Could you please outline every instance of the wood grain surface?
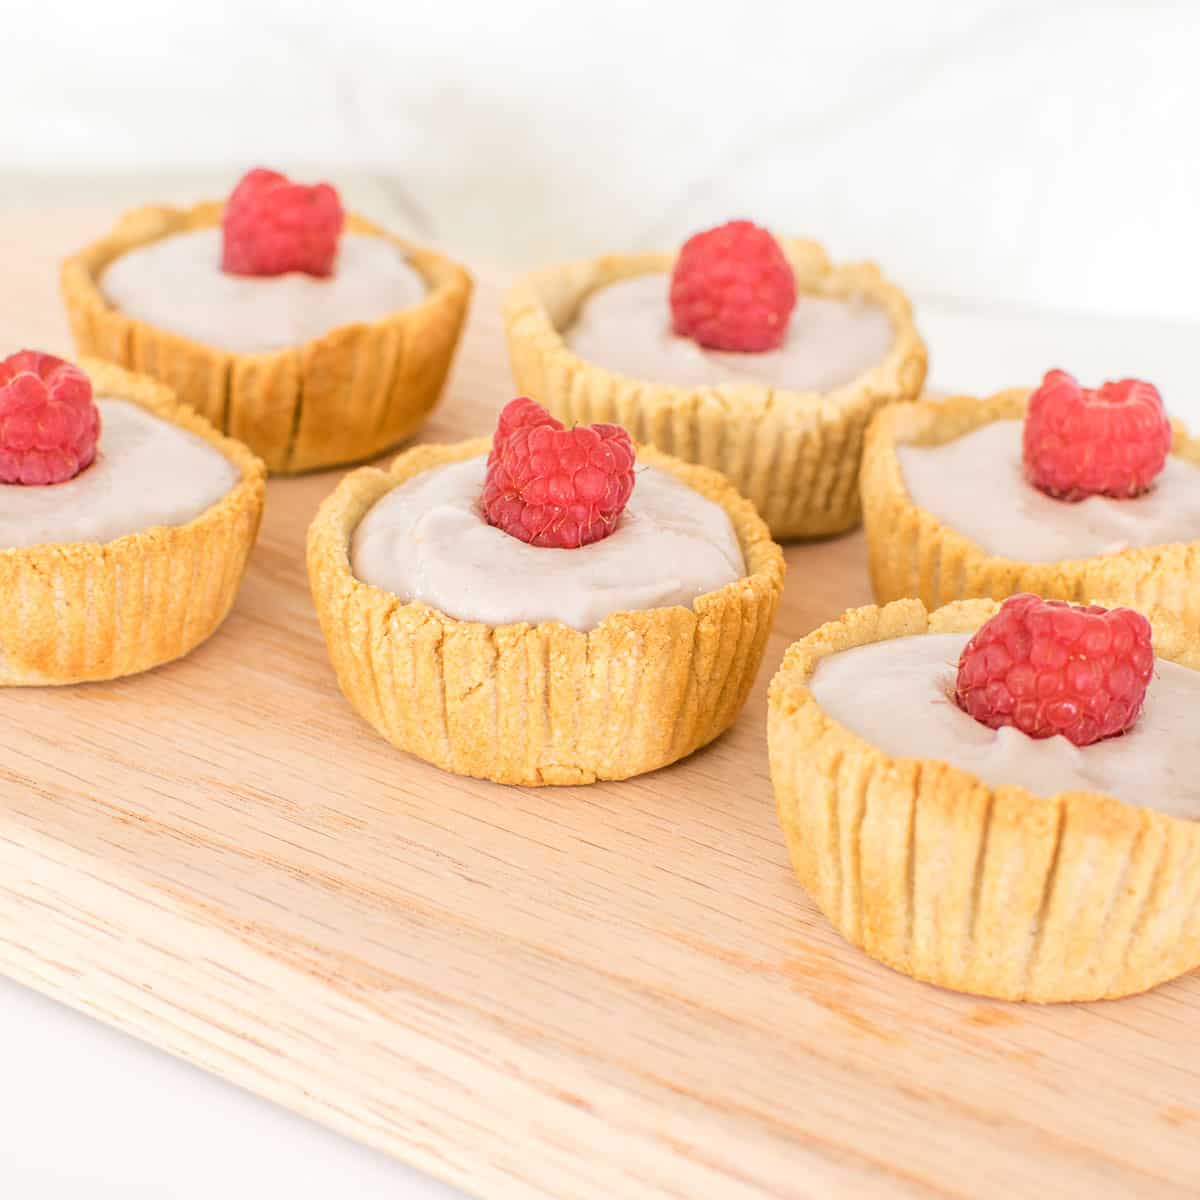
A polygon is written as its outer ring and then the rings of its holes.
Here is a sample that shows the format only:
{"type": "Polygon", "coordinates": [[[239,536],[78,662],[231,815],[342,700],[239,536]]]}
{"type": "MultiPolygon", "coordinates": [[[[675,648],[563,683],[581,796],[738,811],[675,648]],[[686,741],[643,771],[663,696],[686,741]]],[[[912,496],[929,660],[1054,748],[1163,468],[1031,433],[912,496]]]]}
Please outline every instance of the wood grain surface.
{"type": "MultiPolygon", "coordinates": [[[[148,675],[101,686],[0,692],[0,969],[42,991],[485,1197],[649,1198],[876,1197],[1183,1197],[1200,1193],[1200,983],[1189,977],[1136,1000],[1089,1006],[1017,1007],[949,994],[892,973],[841,942],[793,881],[773,813],[764,742],[765,686],[789,640],[869,595],[861,536],[791,550],[784,604],[753,699],[733,732],[683,764],[627,783],[570,789],[519,790],[450,777],[394,750],[374,735],[338,695],[305,587],[302,545],[306,523],[337,474],[271,482],[264,529],[237,606],[220,633],[188,659],[148,675]]],[[[56,258],[111,220],[82,204],[8,229],[9,264],[0,298],[4,352],[24,343],[67,349],[53,284],[56,258]]],[[[496,312],[498,289],[484,281],[448,394],[426,437],[445,439],[483,432],[510,389],[496,312]]]]}

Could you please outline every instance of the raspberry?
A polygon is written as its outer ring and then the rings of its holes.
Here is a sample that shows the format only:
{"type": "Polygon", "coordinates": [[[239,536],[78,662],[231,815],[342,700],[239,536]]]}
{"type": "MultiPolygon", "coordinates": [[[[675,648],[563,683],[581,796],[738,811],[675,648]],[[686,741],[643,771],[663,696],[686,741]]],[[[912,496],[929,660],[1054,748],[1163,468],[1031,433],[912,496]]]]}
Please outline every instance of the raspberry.
{"type": "Polygon", "coordinates": [[[1131,379],[1105,383],[1098,389],[1085,389],[1067,372],[1052,369],[1030,397],[1024,426],[1023,449],[1026,474],[1032,485],[1057,498],[1072,502],[1097,494],[1126,499],[1147,491],[1164,465],[1171,448],[1172,430],[1158,390],[1149,383],[1131,379]]]}
{"type": "Polygon", "coordinates": [[[0,483],[9,484],[44,485],[66,482],[94,462],[100,429],[100,414],[93,400],[92,385],[87,375],[70,363],[41,352],[24,350],[0,361],[0,483]]]}
{"type": "Polygon", "coordinates": [[[568,429],[533,401],[523,397],[510,401],[500,415],[487,470],[482,499],[483,513],[490,524],[531,545],[542,547],[577,548],[611,535],[633,490],[635,453],[629,434],[620,426],[602,423],[568,429]]]}
{"type": "Polygon", "coordinates": [[[671,278],[670,299],[674,331],[708,348],[731,351],[766,351],[781,345],[797,297],[793,270],[775,238],[766,230],[746,220],[736,220],[692,236],[681,249],[671,278]]]}
{"type": "Polygon", "coordinates": [[[224,209],[222,270],[229,274],[260,276],[277,275],[295,271],[321,277],[331,275],[345,216],[336,189],[325,183],[309,186],[293,183],[279,173],[258,167],[245,175],[229,197],[224,209]]]}
{"type": "Polygon", "coordinates": [[[1076,606],[1021,593],[1006,600],[998,612],[973,635],[959,658],[955,697],[960,708],[988,727],[1014,726],[1034,739],[1062,735],[1079,747],[1123,733],[1132,727],[1140,712],[1154,667],[1151,627],[1145,617],[1129,609],[1076,606]]]}

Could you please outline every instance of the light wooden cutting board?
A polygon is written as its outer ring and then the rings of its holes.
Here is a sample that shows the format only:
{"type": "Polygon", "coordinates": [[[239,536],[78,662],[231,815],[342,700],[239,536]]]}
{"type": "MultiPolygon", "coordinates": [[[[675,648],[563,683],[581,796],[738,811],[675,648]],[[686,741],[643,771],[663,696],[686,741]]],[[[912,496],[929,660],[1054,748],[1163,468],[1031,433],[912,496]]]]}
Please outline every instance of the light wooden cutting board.
{"type": "MultiPolygon", "coordinates": [[[[219,634],[188,659],[140,678],[70,689],[0,691],[0,969],[40,990],[486,1197],[731,1198],[858,1196],[1194,1197],[1200,1190],[1200,983],[1193,977],[1122,1003],[1044,1008],[1001,1005],[946,993],[893,974],[840,941],[792,879],[773,812],[764,745],[765,686],[789,641],[869,595],[861,536],[790,550],[786,596],[757,689],[734,731],[686,763],[628,783],[562,790],[506,788],[447,776],[388,747],[352,712],[337,691],[309,601],[301,552],[306,525],[337,473],[270,484],[265,525],[237,607],[219,634]]],[[[0,290],[3,353],[24,343],[67,349],[52,278],[56,256],[107,224],[107,213],[49,212],[6,231],[6,277],[0,290]]],[[[449,392],[426,436],[445,439],[484,432],[510,389],[496,312],[498,287],[482,285],[449,392]]]]}

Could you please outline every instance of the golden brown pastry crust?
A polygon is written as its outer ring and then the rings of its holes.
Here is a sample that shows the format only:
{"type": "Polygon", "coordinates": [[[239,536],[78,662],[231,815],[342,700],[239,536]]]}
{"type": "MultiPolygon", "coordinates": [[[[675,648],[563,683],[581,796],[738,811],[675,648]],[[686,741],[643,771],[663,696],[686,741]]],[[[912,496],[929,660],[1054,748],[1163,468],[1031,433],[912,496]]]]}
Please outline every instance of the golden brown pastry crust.
{"type": "MultiPolygon", "coordinates": [[[[1110,554],[1051,563],[1028,563],[987,554],[976,543],[915,504],[908,493],[895,451],[898,444],[940,445],[994,420],[1024,417],[1030,389],[1010,389],[982,399],[967,396],[895,406],[879,414],[867,431],[861,485],[870,570],[876,599],[885,602],[915,595],[931,608],[962,598],[1003,598],[1023,591],[1082,603],[1097,595],[1143,610],[1157,610],[1174,615],[1194,628],[1200,620],[1200,541],[1134,548],[1110,554]]],[[[1173,452],[1200,466],[1200,442],[1176,426],[1173,452]]]]}
{"type": "MultiPolygon", "coordinates": [[[[818,661],[829,654],[881,640],[920,634],[975,631],[999,606],[986,600],[958,602],[929,613],[917,599],[849,611],[791,646],[770,687],[768,731],[772,775],[780,817],[796,872],[809,894],[846,938],[896,970],[948,988],[1010,1000],[1059,1001],[1111,998],[1142,991],[1200,965],[1200,824],[1090,793],[1064,793],[1044,799],[1018,787],[989,787],[973,775],[939,761],[895,759],[824,714],[806,685],[818,661]]],[[[1158,655],[1200,670],[1200,645],[1170,617],[1153,620],[1158,655]]]]}
{"type": "Polygon", "coordinates": [[[170,234],[219,225],[223,205],[207,202],[188,209],[152,206],[128,212],[109,235],[68,258],[62,268],[61,289],[79,353],[94,355],[157,378],[224,432],[245,442],[277,474],[298,473],[361,460],[381,454],[415,432],[437,402],[469,304],[472,282],[466,270],[446,257],[402,240],[361,217],[349,215],[347,229],[382,237],[399,246],[430,287],[423,301],[376,322],[345,325],[300,346],[262,354],[239,354],[205,345],[130,317],[108,303],[99,285],[103,269],[121,254],[170,234]]]}
{"type": "Polygon", "coordinates": [[[504,309],[510,357],[517,387],[569,422],[609,421],[625,425],[634,437],[680,458],[720,470],[758,509],[777,539],[816,537],[842,532],[857,524],[860,514],[857,480],[863,433],[871,416],[884,405],[917,397],[926,373],[927,351],[915,328],[908,299],[869,262],[834,266],[817,243],[798,239],[780,239],[793,266],[799,292],[827,296],[865,295],[887,311],[897,335],[885,360],[846,385],[827,393],[778,390],[761,385],[734,384],[711,388],[672,386],[628,378],[577,357],[561,336],[589,292],[629,276],[671,270],[675,257],[665,254],[614,255],[540,270],[520,280],[508,294],[504,309]]]}
{"type": "Polygon", "coordinates": [[[207,421],[177,401],[165,386],[102,361],[85,359],[78,363],[91,378],[97,395],[124,398],[206,440],[237,467],[243,478],[220,500],[183,526],[157,526],[104,543],[67,543],[0,549],[0,685],[64,684],[107,679],[147,670],[186,654],[216,630],[232,606],[262,515],[266,469],[241,443],[220,435],[207,421]]]}
{"type": "Polygon", "coordinates": [[[448,445],[422,445],[399,455],[388,471],[365,467],[346,476],[322,505],[308,533],[308,569],[316,607],[340,687],[353,706],[390,742],[444,769],[513,785],[578,784],[637,775],[679,760],[718,736],[736,719],[758,670],[781,591],[784,571],[783,555],[752,506],[716,473],[676,461],[651,449],[639,449],[639,460],[669,471],[727,510],[748,565],[746,577],[698,599],[693,609],[668,607],[613,614],[587,634],[553,623],[494,626],[458,620],[357,580],[350,569],[349,548],[353,532],[369,508],[389,490],[424,470],[486,453],[490,443],[483,439],[448,445]]]}

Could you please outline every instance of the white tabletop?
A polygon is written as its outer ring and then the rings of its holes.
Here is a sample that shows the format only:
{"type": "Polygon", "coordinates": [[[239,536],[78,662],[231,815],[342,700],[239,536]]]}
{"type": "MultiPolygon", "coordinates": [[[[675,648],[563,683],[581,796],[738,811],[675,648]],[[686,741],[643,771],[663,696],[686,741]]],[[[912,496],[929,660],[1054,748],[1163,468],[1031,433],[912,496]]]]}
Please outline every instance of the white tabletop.
{"type": "Polygon", "coordinates": [[[461,1193],[19,985],[0,978],[0,1195],[27,1200],[196,1200],[286,1197],[290,1200],[451,1200],[461,1193]]]}

